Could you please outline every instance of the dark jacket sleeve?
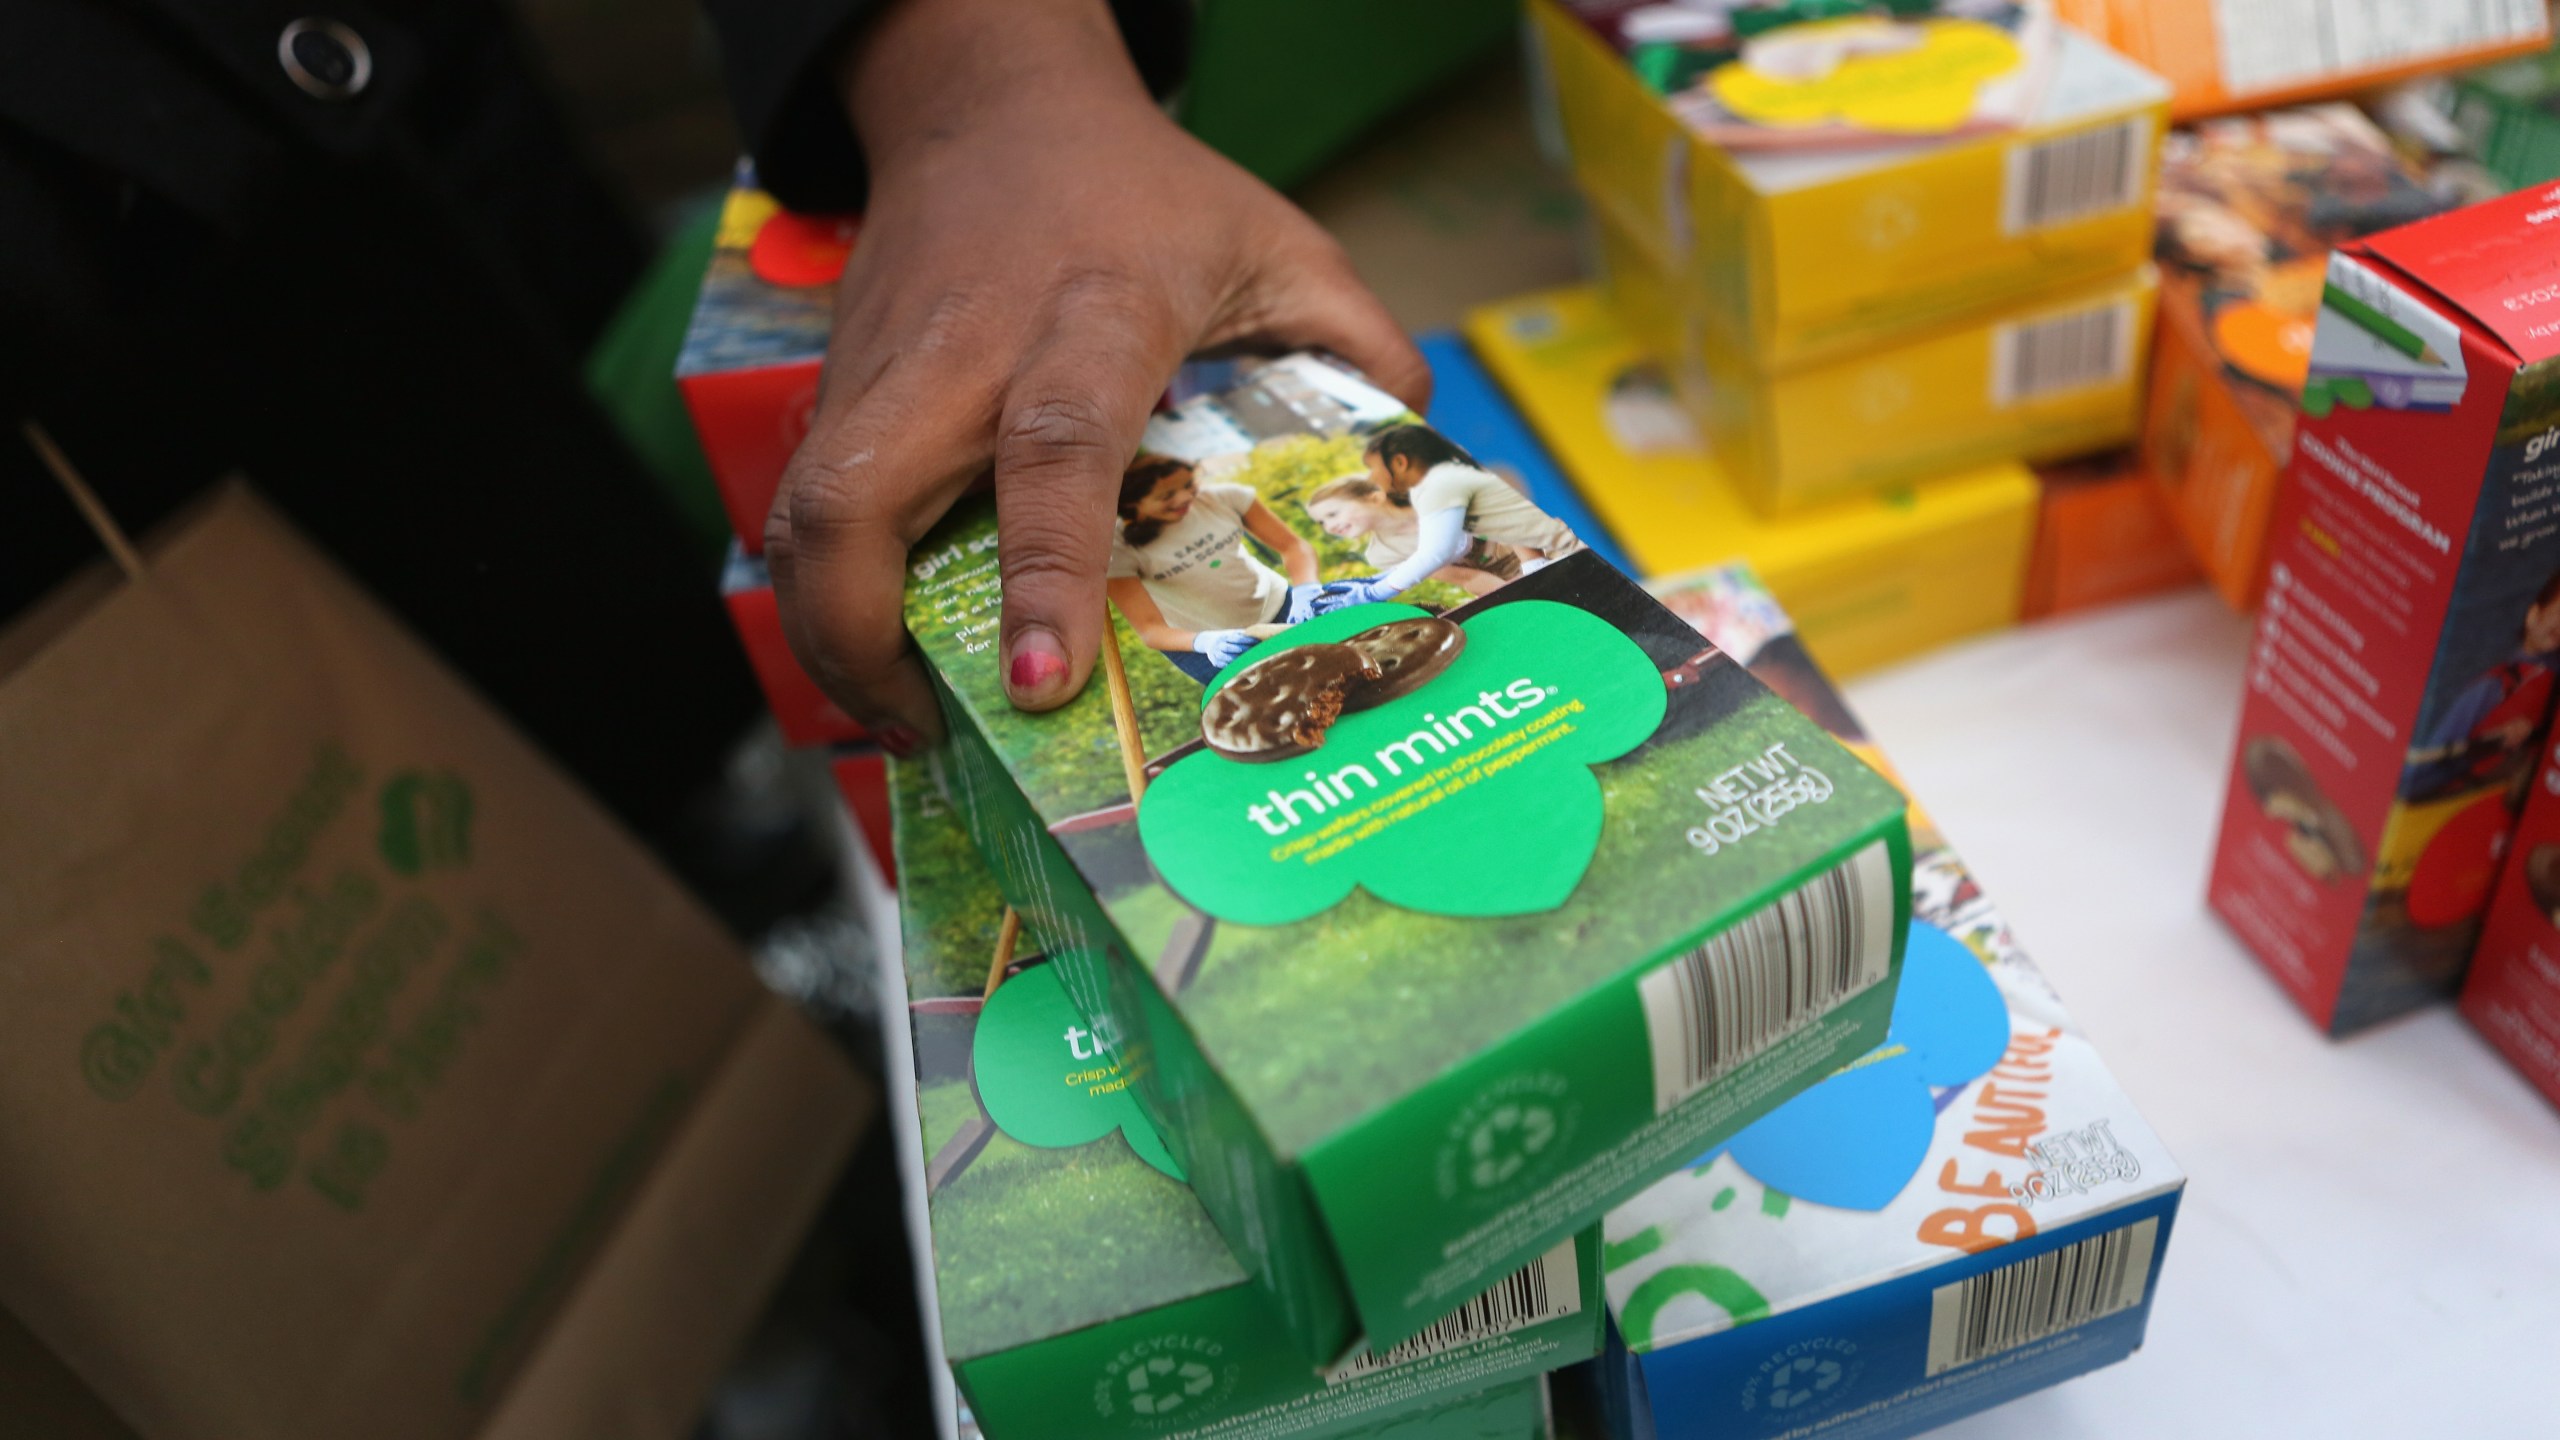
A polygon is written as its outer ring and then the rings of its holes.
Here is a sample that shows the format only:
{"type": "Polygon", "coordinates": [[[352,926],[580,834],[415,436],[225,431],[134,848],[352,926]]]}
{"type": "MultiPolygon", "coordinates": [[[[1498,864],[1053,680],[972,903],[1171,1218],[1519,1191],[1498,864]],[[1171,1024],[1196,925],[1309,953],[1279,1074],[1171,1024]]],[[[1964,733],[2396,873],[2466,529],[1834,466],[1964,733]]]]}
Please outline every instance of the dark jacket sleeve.
{"type": "MultiPolygon", "coordinates": [[[[885,0],[703,0],[718,35],[732,104],[762,185],[790,208],[824,213],[860,210],[866,197],[867,175],[862,153],[830,80],[831,62],[854,29],[885,0]]],[[[1188,0],[1110,0],[1125,42],[1150,92],[1164,98],[1178,85],[1188,60],[1192,7],[1188,0]]]]}

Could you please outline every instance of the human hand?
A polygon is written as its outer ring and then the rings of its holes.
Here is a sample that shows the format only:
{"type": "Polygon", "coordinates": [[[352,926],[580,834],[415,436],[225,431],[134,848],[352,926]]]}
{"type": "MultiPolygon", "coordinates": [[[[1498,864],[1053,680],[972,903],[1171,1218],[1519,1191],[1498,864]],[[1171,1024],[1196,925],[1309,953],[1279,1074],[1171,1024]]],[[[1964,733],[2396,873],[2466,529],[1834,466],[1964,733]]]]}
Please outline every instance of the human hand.
{"type": "Polygon", "coordinates": [[[1120,476],[1164,384],[1187,354],[1226,346],[1315,347],[1336,352],[1417,409],[1428,399],[1428,369],[1328,236],[1286,201],[1182,132],[1145,95],[1103,0],[903,0],[858,34],[840,72],[871,172],[871,207],[839,287],[824,380],[809,435],[787,470],[767,529],[767,552],[792,646],[821,687],[895,751],[940,731],[934,698],[901,622],[907,550],[992,465],[1003,593],[999,656],[1010,697],[1025,709],[1055,708],[1082,689],[1105,630],[1104,576],[1120,476]]]}
{"type": "Polygon", "coordinates": [[[1322,600],[1334,586],[1324,581],[1293,586],[1288,593],[1288,603],[1280,624],[1293,625],[1327,612],[1322,600]]]}
{"type": "Polygon", "coordinates": [[[1259,642],[1257,637],[1242,629],[1222,629],[1196,632],[1192,648],[1209,659],[1221,670],[1259,642]]]}
{"type": "Polygon", "coordinates": [[[1318,615],[1329,614],[1358,605],[1374,603],[1393,598],[1401,591],[1376,579],[1332,581],[1320,587],[1321,593],[1313,600],[1313,612],[1318,615]]]}

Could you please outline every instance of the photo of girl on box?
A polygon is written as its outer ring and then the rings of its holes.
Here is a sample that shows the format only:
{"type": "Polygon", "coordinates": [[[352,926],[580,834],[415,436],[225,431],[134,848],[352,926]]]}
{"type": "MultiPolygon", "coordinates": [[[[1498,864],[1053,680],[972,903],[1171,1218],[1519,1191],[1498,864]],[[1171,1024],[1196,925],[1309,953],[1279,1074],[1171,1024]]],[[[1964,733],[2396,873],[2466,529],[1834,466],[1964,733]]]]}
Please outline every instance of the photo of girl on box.
{"type": "MultiPolygon", "coordinates": [[[[1410,423],[1390,426],[1371,435],[1363,449],[1369,482],[1389,505],[1411,512],[1417,527],[1408,553],[1372,580],[1357,583],[1353,598],[1360,603],[1390,599],[1449,566],[1463,565],[1477,541],[1508,549],[1524,575],[1584,548],[1568,527],[1539,509],[1514,486],[1480,464],[1463,449],[1426,426],[1410,423]]],[[[1390,537],[1389,550],[1403,548],[1401,537],[1390,537]]]]}
{"type": "Polygon", "coordinates": [[[2534,595],[2522,618],[2515,653],[2487,669],[2457,694],[2411,752],[2403,778],[2402,795],[2417,801],[2505,779],[2537,750],[2552,711],[2556,678],[2560,680],[2560,573],[2553,574],[2534,595]]]}
{"type": "Polygon", "coordinates": [[[1191,461],[1141,453],[1125,472],[1118,501],[1118,522],[1106,572],[1108,593],[1115,607],[1142,640],[1202,684],[1260,640],[1308,614],[1318,589],[1317,556],[1308,541],[1284,524],[1251,487],[1237,484],[1201,483],[1191,461]],[[1276,571],[1256,554],[1247,537],[1268,551],[1282,568],[1276,571]]]}
{"type": "MultiPolygon", "coordinates": [[[[1364,558],[1375,570],[1387,570],[1413,555],[1420,536],[1420,522],[1408,505],[1400,504],[1365,474],[1353,474],[1331,481],[1308,494],[1301,503],[1309,516],[1330,535],[1343,540],[1365,540],[1364,558]]],[[[1520,559],[1507,548],[1478,540],[1461,560],[1437,571],[1433,577],[1454,584],[1474,596],[1483,596],[1523,573],[1520,559]]]]}

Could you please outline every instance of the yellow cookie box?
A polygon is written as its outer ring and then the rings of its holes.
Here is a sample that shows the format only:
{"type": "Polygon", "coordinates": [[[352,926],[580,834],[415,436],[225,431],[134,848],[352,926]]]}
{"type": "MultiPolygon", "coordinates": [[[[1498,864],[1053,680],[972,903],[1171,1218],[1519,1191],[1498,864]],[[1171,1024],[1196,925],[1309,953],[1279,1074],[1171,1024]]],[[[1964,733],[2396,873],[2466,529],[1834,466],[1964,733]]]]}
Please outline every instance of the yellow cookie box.
{"type": "Polygon", "coordinates": [[[1694,135],[1600,37],[1558,0],[1531,0],[1530,41],[1552,136],[1560,134],[1578,185],[1694,296],[1713,340],[1765,370],[1783,370],[1963,320],[2063,286],[2130,271],[2149,259],[2152,203],[2169,88],[2154,75],[2075,31],[2063,28],[2037,110],[2024,127],[2005,132],[1838,151],[1737,156],[1694,135]]]}
{"type": "Polygon", "coordinates": [[[1660,388],[1659,370],[1594,287],[1584,286],[1519,298],[1470,313],[1464,330],[1476,354],[1644,577],[1663,577],[1738,559],[1748,561],[1796,621],[1799,631],[1826,669],[1845,674],[1873,668],[2016,621],[2036,514],[2037,486],[2030,472],[2015,463],[1987,466],[1778,519],[1762,518],[1697,442],[1660,388]]]}
{"type": "Polygon", "coordinates": [[[1642,346],[1664,362],[1679,397],[1744,499],[1765,514],[1779,514],[2000,461],[2047,462],[2121,445],[2137,435],[2158,285],[2152,266],[2028,297],[2011,309],[1839,358],[1771,375],[1711,341],[1693,304],[1605,214],[1597,224],[1604,290],[1642,346]]]}

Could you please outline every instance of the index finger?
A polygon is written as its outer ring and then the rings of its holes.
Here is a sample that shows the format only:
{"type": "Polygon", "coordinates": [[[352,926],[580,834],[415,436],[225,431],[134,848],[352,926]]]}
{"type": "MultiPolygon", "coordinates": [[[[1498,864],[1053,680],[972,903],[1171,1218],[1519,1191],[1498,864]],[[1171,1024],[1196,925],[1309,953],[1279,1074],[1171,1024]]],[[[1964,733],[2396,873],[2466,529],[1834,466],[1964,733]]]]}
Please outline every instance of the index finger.
{"type": "Polygon", "coordinates": [[[1003,579],[1002,651],[1009,694],[1018,707],[1035,710],[1053,709],[1079,694],[1109,630],[1104,588],[1121,482],[1157,399],[1180,358],[1179,342],[1167,342],[1125,311],[1094,323],[1068,323],[1028,361],[1005,398],[994,449],[1000,571],[1003,579]]]}
{"type": "Polygon", "coordinates": [[[787,470],[766,530],[766,553],[790,645],[819,687],[894,753],[910,753],[941,734],[940,710],[904,624],[904,585],[909,551],[982,469],[986,458],[986,403],[946,378],[918,375],[913,367],[895,367],[809,436],[787,470]]]}

